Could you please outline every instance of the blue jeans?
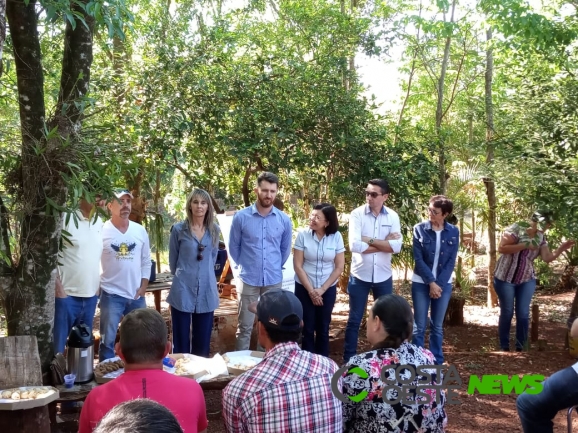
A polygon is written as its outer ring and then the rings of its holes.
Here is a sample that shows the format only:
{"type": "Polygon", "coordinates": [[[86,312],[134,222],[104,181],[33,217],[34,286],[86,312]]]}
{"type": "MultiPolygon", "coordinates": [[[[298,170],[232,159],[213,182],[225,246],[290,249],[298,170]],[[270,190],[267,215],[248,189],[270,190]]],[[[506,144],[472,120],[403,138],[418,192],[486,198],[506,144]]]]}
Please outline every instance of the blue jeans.
{"type": "Polygon", "coordinates": [[[209,357],[211,336],[213,324],[214,311],[205,313],[193,313],[183,312],[171,306],[171,312],[173,336],[173,353],[189,353],[203,357],[209,357]]]}
{"type": "Polygon", "coordinates": [[[517,399],[516,404],[524,433],[553,433],[553,424],[552,420],[556,415],[558,411],[577,405],[578,405],[578,374],[571,366],[555,373],[543,382],[543,390],[538,394],[533,395],[525,393],[521,394],[517,399]]]}
{"type": "Polygon", "coordinates": [[[509,342],[511,322],[514,314],[514,300],[515,302],[516,326],[516,349],[521,350],[525,347],[528,337],[530,303],[536,287],[536,282],[534,279],[524,283],[518,284],[513,284],[494,278],[494,286],[499,299],[500,313],[498,330],[500,346],[502,350],[509,350],[510,342],[509,342]]]}
{"type": "Polygon", "coordinates": [[[452,291],[452,284],[448,283],[442,287],[442,294],[440,298],[434,299],[430,298],[430,290],[429,285],[415,282],[412,282],[412,298],[413,302],[415,323],[414,327],[413,344],[424,348],[424,337],[427,324],[428,312],[431,304],[430,334],[429,349],[434,355],[436,364],[441,365],[444,361],[442,346],[443,342],[443,324],[452,291]]]}
{"type": "Polygon", "coordinates": [[[99,362],[111,358],[115,356],[114,349],[118,327],[122,317],[134,310],[141,308],[146,308],[146,301],[144,296],[136,300],[122,297],[118,295],[109,294],[103,290],[101,295],[100,304],[100,329],[101,339],[99,347],[99,362]]]}
{"type": "Polygon", "coordinates": [[[356,354],[360,325],[367,307],[369,292],[372,291],[374,301],[381,296],[392,293],[393,289],[393,284],[391,276],[388,280],[378,283],[366,282],[352,276],[350,276],[347,290],[349,295],[349,316],[346,328],[344,350],[344,363],[347,363],[352,356],[356,354]]]}
{"type": "Polygon", "coordinates": [[[68,296],[64,298],[55,298],[55,316],[53,333],[54,335],[54,349],[55,353],[63,353],[65,348],[68,336],[72,327],[82,322],[85,323],[92,331],[93,322],[98,298],[96,295],[92,297],[86,297],[68,296]]]}
{"type": "Polygon", "coordinates": [[[336,285],[331,286],[322,296],[323,302],[323,306],[315,306],[312,301],[305,287],[299,283],[295,281],[295,294],[300,301],[303,307],[303,319],[304,325],[303,330],[302,349],[310,352],[328,357],[329,355],[329,329],[332,313],[336,298],[336,285]]]}

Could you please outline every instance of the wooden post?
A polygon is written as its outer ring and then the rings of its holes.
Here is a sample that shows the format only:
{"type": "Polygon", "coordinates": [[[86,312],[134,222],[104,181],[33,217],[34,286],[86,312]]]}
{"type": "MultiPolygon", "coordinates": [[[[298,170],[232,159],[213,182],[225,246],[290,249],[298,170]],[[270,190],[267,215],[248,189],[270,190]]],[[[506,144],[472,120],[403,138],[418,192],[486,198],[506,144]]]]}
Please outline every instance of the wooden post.
{"type": "Polygon", "coordinates": [[[532,307],[531,333],[531,342],[536,342],[538,341],[539,333],[539,305],[537,304],[533,304],[532,307]]]}
{"type": "MultiPolygon", "coordinates": [[[[35,336],[0,337],[0,359],[4,359],[0,366],[0,389],[11,388],[21,386],[42,386],[42,375],[37,340],[35,336]]],[[[5,433],[33,432],[38,433],[50,433],[50,422],[48,406],[44,406],[30,409],[10,411],[0,411],[0,432],[5,433]]]]}

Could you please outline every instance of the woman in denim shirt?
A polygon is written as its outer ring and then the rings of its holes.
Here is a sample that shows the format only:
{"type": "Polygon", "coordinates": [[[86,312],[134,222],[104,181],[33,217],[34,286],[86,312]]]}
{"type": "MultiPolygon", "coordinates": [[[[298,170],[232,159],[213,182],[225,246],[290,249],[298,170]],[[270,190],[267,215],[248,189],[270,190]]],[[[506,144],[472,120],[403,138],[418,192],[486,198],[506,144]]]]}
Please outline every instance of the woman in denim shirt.
{"type": "Polygon", "coordinates": [[[446,217],[453,212],[453,202],[444,196],[438,195],[430,198],[428,210],[430,219],[414,226],[413,233],[413,252],[415,263],[414,273],[412,279],[412,293],[415,321],[415,330],[413,338],[413,344],[424,348],[424,335],[431,301],[430,340],[429,346],[430,350],[435,356],[436,364],[443,364],[444,358],[442,349],[443,331],[443,322],[448,305],[452,290],[452,276],[459,246],[459,229],[445,221],[446,217]]]}
{"type": "Polygon", "coordinates": [[[210,196],[207,192],[201,189],[195,189],[188,197],[186,203],[187,220],[174,225],[171,231],[169,246],[169,263],[171,272],[174,276],[167,302],[171,307],[174,353],[191,353],[198,356],[209,357],[214,311],[219,307],[219,298],[214,269],[218,251],[220,229],[214,222],[214,210],[210,196]]]}

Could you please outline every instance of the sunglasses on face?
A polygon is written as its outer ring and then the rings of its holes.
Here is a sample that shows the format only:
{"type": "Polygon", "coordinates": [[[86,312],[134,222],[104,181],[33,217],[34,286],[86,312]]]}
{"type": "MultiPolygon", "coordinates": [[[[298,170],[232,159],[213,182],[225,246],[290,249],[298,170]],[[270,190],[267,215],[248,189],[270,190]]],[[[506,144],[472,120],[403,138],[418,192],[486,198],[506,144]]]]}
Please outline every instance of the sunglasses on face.
{"type": "Polygon", "coordinates": [[[198,261],[202,261],[203,259],[203,252],[205,248],[205,246],[201,244],[198,245],[198,250],[197,259],[198,261]]]}
{"type": "Polygon", "coordinates": [[[385,195],[384,194],[376,193],[378,192],[365,191],[365,196],[372,196],[370,197],[375,198],[381,195],[385,195]]]}

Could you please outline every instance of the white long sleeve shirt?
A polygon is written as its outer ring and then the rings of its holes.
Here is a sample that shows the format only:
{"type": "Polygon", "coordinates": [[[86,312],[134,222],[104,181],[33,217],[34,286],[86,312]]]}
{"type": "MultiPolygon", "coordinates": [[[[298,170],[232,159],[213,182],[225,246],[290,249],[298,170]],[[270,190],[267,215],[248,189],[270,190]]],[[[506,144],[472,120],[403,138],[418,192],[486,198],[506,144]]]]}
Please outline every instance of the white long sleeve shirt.
{"type": "Polygon", "coordinates": [[[102,272],[101,277],[101,288],[109,294],[114,294],[129,299],[134,299],[143,278],[149,279],[151,274],[150,244],[148,235],[144,227],[130,220],[128,230],[123,234],[109,220],[103,224],[103,251],[101,261],[102,272]]]}
{"type": "MultiPolygon", "coordinates": [[[[351,212],[349,223],[349,244],[352,254],[351,275],[363,281],[377,283],[385,281],[392,276],[391,261],[392,253],[380,252],[366,254],[362,253],[369,248],[369,244],[361,240],[363,235],[378,240],[384,240],[391,233],[402,233],[398,214],[390,208],[383,206],[377,218],[371,211],[368,205],[363,205],[351,212]]],[[[394,253],[399,253],[402,246],[403,240],[401,236],[399,239],[388,241],[394,253]]]]}

